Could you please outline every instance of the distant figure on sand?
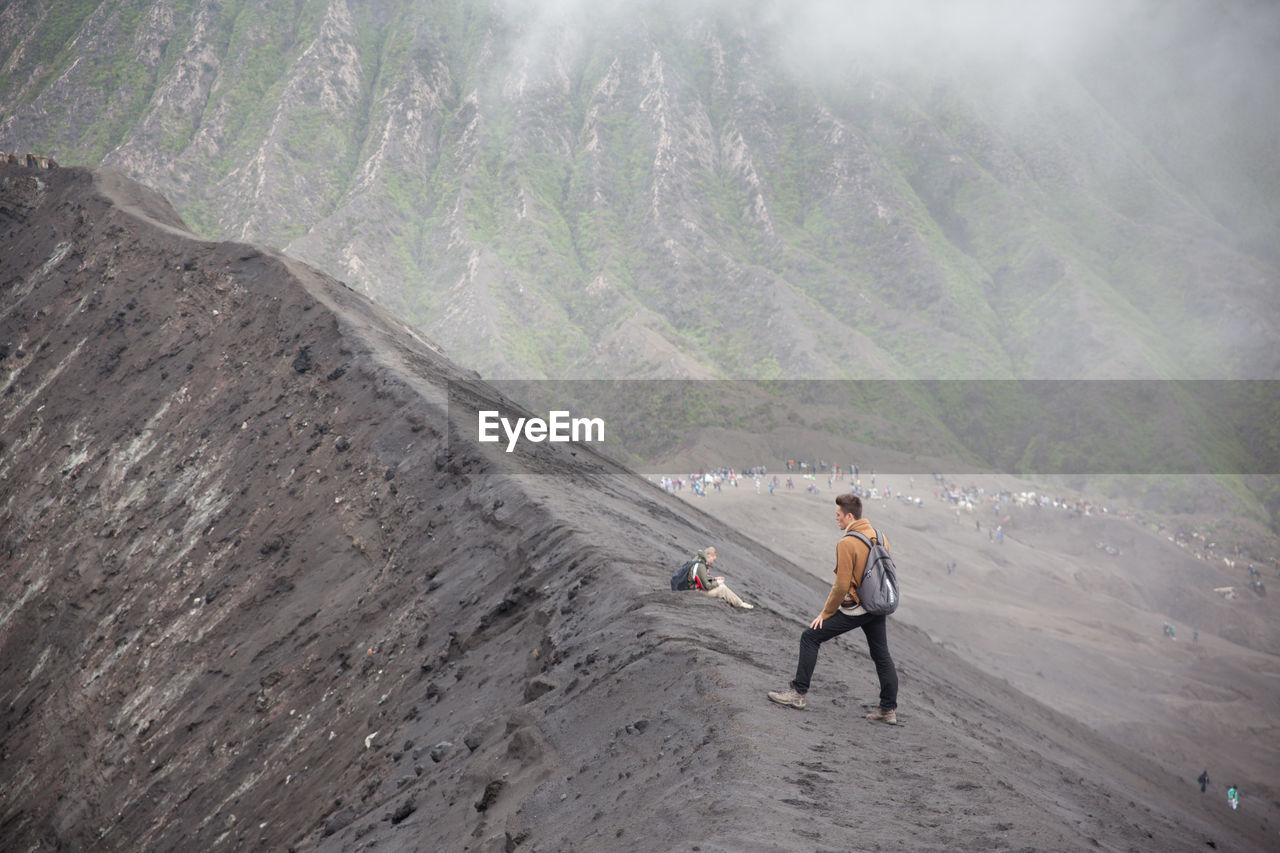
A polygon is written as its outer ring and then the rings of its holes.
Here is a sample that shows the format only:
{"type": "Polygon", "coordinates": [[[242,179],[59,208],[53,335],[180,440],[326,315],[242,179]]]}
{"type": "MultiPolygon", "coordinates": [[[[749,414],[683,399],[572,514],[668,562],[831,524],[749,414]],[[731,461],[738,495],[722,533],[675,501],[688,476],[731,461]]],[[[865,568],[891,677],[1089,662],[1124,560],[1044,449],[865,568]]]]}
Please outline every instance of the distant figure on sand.
{"type": "Polygon", "coordinates": [[[823,609],[802,634],[796,675],[785,690],[768,692],[768,698],[775,703],[803,710],[821,644],[854,628],[862,628],[866,636],[870,654],[875,664],[880,685],[879,707],[867,715],[867,719],[894,724],[896,720],[898,680],[887,642],[886,616],[869,614],[860,604],[856,591],[862,581],[869,552],[867,546],[849,533],[854,530],[874,542],[877,535],[871,524],[862,517],[862,501],[856,494],[846,494],[836,497],[836,523],[845,534],[837,543],[836,552],[835,580],[823,609]]]}
{"type": "Polygon", "coordinates": [[[753,609],[754,605],[745,602],[725,584],[723,576],[711,577],[708,570],[718,557],[716,549],[711,545],[695,554],[689,572],[689,584],[688,588],[702,590],[710,597],[722,599],[734,607],[744,609],[753,609]]]}
{"type": "Polygon", "coordinates": [[[1228,790],[1227,797],[1232,809],[1235,810],[1238,808],[1239,798],[1239,792],[1236,786],[1232,785],[1228,790]]]}
{"type": "Polygon", "coordinates": [[[1200,785],[1201,792],[1204,793],[1210,781],[1210,779],[1206,768],[1197,779],[1200,785]]]}

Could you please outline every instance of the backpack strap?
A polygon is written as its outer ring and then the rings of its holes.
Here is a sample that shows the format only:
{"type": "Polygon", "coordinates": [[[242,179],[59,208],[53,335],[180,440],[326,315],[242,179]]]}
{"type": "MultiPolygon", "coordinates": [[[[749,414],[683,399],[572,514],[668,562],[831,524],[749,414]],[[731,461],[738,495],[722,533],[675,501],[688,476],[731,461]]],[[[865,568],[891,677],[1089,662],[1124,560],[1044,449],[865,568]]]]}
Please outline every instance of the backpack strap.
{"type": "MultiPolygon", "coordinates": [[[[872,545],[870,540],[864,535],[856,531],[849,530],[843,535],[856,537],[860,541],[867,547],[867,554],[866,558],[868,565],[870,562],[872,545]]],[[[851,586],[850,590],[845,595],[845,601],[848,602],[852,600],[850,595],[856,590],[851,586]]],[[[856,570],[856,560],[853,568],[856,570]]],[[[873,528],[873,534],[875,533],[873,528]]]]}
{"type": "MultiPolygon", "coordinates": [[[[850,530],[843,535],[848,536],[854,536],[867,546],[869,552],[873,543],[866,536],[856,531],[850,530]]],[[[879,537],[873,527],[873,535],[878,541],[879,537]]]]}
{"type": "Polygon", "coordinates": [[[878,530],[873,528],[873,536],[870,541],[861,533],[852,530],[846,531],[845,536],[854,536],[867,545],[869,550],[872,546],[872,541],[887,548],[887,541],[879,535],[878,530]]]}

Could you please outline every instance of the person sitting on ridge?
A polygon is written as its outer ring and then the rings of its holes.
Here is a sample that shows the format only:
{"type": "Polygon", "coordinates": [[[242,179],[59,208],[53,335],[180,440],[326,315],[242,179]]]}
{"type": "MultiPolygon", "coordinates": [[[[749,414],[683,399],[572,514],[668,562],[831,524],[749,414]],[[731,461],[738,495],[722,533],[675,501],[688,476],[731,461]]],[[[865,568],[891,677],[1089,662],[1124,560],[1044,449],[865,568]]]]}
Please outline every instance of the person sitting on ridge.
{"type": "Polygon", "coordinates": [[[689,575],[689,588],[702,590],[711,597],[722,599],[732,606],[743,609],[751,609],[755,606],[745,602],[725,584],[723,576],[710,576],[708,569],[716,560],[718,555],[713,545],[695,553],[689,575]]]}

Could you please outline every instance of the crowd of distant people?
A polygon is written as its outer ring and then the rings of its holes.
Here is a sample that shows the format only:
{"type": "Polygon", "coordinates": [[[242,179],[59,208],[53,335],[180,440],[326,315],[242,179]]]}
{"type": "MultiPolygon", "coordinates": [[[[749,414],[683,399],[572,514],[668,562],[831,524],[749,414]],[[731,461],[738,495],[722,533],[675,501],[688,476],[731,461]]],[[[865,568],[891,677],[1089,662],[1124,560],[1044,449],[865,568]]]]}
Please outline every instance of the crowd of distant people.
{"type": "MultiPolygon", "coordinates": [[[[704,496],[713,491],[720,492],[724,487],[737,488],[745,481],[759,494],[766,490],[771,494],[783,489],[793,491],[800,488],[808,494],[822,493],[821,481],[825,480],[827,490],[855,494],[864,499],[892,499],[895,495],[892,486],[877,487],[875,470],[870,472],[868,481],[864,483],[859,467],[852,462],[847,466],[833,465],[822,459],[815,463],[806,460],[788,459],[785,463],[786,475],[770,474],[766,465],[762,464],[745,467],[740,469],[724,466],[681,475],[664,475],[659,479],[662,489],[674,494],[688,489],[695,495],[704,496]]],[[[896,496],[900,501],[923,507],[924,499],[905,495],[899,492],[896,496]]],[[[914,475],[910,480],[914,487],[914,475]]]]}
{"type": "MultiPolygon", "coordinates": [[[[1041,491],[988,490],[978,485],[960,485],[937,473],[931,474],[933,499],[953,507],[956,523],[962,522],[962,513],[973,516],[975,532],[986,534],[989,541],[1002,545],[1020,510],[1058,511],[1072,518],[1105,517],[1132,521],[1156,535],[1161,535],[1198,559],[1207,561],[1221,559],[1228,568],[1247,570],[1248,577],[1237,585],[1214,590],[1228,598],[1236,598],[1238,586],[1265,596],[1265,585],[1257,563],[1263,562],[1239,544],[1224,547],[1199,530],[1186,526],[1171,527],[1130,508],[1110,505],[1083,498],[1072,498],[1041,491]],[[983,516],[989,511],[993,517],[984,524],[983,516]]],[[[897,491],[887,484],[877,484],[876,470],[864,471],[855,463],[833,464],[823,459],[813,461],[798,457],[785,460],[783,473],[771,473],[764,463],[736,468],[725,466],[710,468],[680,476],[662,476],[660,485],[671,494],[688,490],[700,497],[729,488],[749,487],[760,494],[800,488],[811,494],[822,493],[824,483],[828,492],[854,493],[865,500],[894,500],[913,506],[925,507],[924,496],[897,491]]],[[[1120,550],[1109,542],[1097,542],[1097,547],[1112,556],[1120,556],[1120,550]]],[[[909,475],[909,492],[916,492],[916,477],[909,475]]],[[[1271,559],[1272,567],[1280,577],[1280,561],[1271,559]]],[[[956,570],[948,564],[948,575],[956,570]]]]}

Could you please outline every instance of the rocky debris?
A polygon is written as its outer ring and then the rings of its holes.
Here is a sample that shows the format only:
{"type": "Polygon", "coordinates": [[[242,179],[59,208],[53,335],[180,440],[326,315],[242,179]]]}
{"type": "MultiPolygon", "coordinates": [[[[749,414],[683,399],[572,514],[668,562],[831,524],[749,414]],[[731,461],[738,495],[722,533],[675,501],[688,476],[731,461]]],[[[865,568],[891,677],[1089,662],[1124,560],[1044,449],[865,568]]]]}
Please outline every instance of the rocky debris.
{"type": "Polygon", "coordinates": [[[314,363],[311,352],[311,345],[304,345],[298,349],[297,355],[292,362],[292,366],[295,371],[300,374],[304,374],[310,370],[314,363]]]}
{"type": "Polygon", "coordinates": [[[417,810],[417,803],[411,798],[404,801],[390,814],[389,819],[392,824],[400,824],[417,810]]]}
{"type": "Polygon", "coordinates": [[[524,694],[526,702],[531,702],[535,701],[542,696],[557,689],[560,685],[553,679],[543,675],[538,675],[528,680],[525,685],[524,694]]]}
{"type": "Polygon", "coordinates": [[[475,803],[475,807],[476,811],[483,812],[490,808],[497,800],[500,794],[506,785],[504,780],[491,780],[485,787],[483,794],[480,800],[475,803]]]}
{"type": "Polygon", "coordinates": [[[523,767],[539,762],[545,754],[545,742],[534,727],[525,726],[517,729],[509,738],[506,754],[507,758],[516,762],[523,767]]]}
{"type": "Polygon", "coordinates": [[[335,813],[325,821],[323,829],[323,835],[327,837],[345,828],[354,822],[357,816],[355,810],[348,806],[335,813]]]}

